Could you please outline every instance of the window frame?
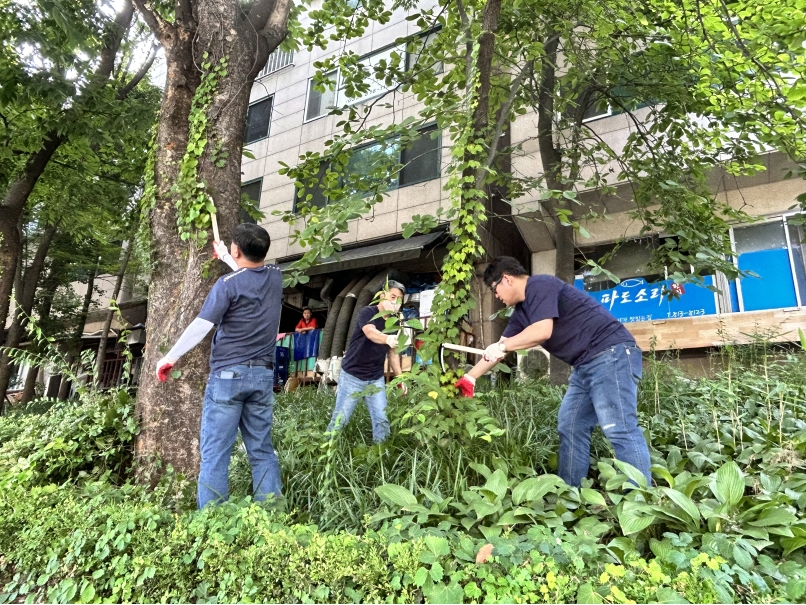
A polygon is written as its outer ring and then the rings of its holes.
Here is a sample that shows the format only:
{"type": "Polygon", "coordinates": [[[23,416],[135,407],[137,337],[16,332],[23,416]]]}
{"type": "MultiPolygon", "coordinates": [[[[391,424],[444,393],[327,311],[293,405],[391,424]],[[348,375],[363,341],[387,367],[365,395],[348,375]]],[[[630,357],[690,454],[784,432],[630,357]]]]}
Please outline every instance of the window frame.
{"type": "Polygon", "coordinates": [[[271,94],[250,103],[247,108],[247,112],[246,121],[244,125],[244,145],[251,145],[255,143],[269,138],[271,131],[271,126],[274,110],[274,94],[271,94]],[[265,135],[251,141],[247,141],[246,136],[249,126],[249,111],[252,107],[267,101],[271,102],[270,103],[269,116],[265,135]]]}
{"type": "MultiPolygon", "coordinates": [[[[432,128],[440,133],[436,138],[437,142],[437,146],[435,152],[437,167],[437,174],[434,178],[417,180],[412,182],[401,185],[400,182],[401,175],[405,169],[405,166],[397,173],[394,185],[387,188],[385,191],[393,191],[424,183],[441,178],[441,161],[442,139],[442,131],[436,122],[431,122],[421,127],[417,132],[430,131],[432,128]]],[[[368,142],[358,146],[351,150],[353,154],[357,152],[379,144],[376,142],[368,142]]],[[[299,194],[303,189],[296,188],[293,207],[293,213],[297,213],[298,202],[300,201],[299,194]]],[[[401,148],[398,152],[398,163],[402,165],[402,155],[404,150],[401,148]]],[[[327,201],[325,205],[329,204],[329,197],[327,201]]],[[[323,162],[323,165],[328,163],[323,162]]],[[[326,172],[326,167],[323,172],[326,172]]]]}
{"type": "MultiPolygon", "coordinates": [[[[336,107],[349,107],[361,104],[385,95],[395,88],[395,86],[370,95],[354,99],[350,99],[344,100],[341,93],[343,81],[342,76],[342,70],[337,68],[338,75],[334,103],[336,107]]],[[[359,57],[358,62],[360,63],[377,55],[388,52],[392,52],[397,49],[404,55],[404,60],[406,67],[408,64],[408,54],[404,46],[401,50],[400,44],[392,43],[387,45],[359,57]]]]}
{"type": "MultiPolygon", "coordinates": [[[[262,187],[263,177],[259,177],[243,183],[242,182],[240,190],[242,196],[244,193],[243,188],[259,182],[258,196],[258,200],[253,200],[259,209],[262,196],[262,187]]],[[[239,217],[241,222],[249,222],[257,225],[257,221],[248,216],[244,210],[239,205],[239,217]]]]}
{"type": "MultiPolygon", "coordinates": [[[[766,217],[759,221],[754,223],[742,225],[731,226],[730,231],[731,247],[735,252],[736,246],[735,229],[739,229],[777,222],[781,224],[784,231],[789,262],[789,266],[795,292],[797,307],[803,306],[803,297],[800,291],[800,286],[797,279],[797,275],[791,240],[787,218],[796,216],[804,213],[796,212],[791,212],[766,217]]],[[[736,312],[755,312],[745,310],[745,304],[742,289],[742,280],[735,280],[739,308],[736,312]]],[[[733,265],[738,269],[738,253],[732,256],[733,265]]],[[[773,309],[790,309],[794,307],[776,307],[773,309]]]]}
{"type": "Polygon", "coordinates": [[[305,106],[303,112],[303,124],[309,123],[330,115],[329,108],[337,107],[336,103],[340,76],[340,70],[337,68],[326,73],[325,75],[335,74],[335,81],[336,85],[332,92],[333,92],[333,105],[328,107],[324,112],[314,117],[308,118],[307,116],[309,107],[310,99],[314,77],[309,77],[306,91],[305,106]]]}
{"type": "MultiPolygon", "coordinates": [[[[437,36],[442,29],[442,25],[438,25],[429,29],[421,31],[417,36],[417,41],[419,41],[430,36],[437,36]]],[[[406,71],[412,71],[417,64],[412,65],[411,60],[416,54],[406,51],[406,71]]],[[[435,75],[441,75],[444,71],[444,61],[440,61],[442,65],[439,71],[435,72],[435,75]]],[[[429,45],[426,42],[426,47],[429,45]]]]}

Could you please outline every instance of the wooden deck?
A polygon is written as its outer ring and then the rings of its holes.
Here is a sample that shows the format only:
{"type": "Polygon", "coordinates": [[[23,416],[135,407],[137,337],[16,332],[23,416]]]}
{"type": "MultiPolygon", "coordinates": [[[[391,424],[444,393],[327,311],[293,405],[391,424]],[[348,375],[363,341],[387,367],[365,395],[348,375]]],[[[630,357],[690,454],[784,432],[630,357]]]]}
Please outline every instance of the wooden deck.
{"type": "Polygon", "coordinates": [[[719,346],[726,344],[748,344],[759,338],[763,338],[770,342],[795,342],[799,341],[798,328],[806,332],[806,307],[792,308],[727,314],[629,323],[624,324],[636,339],[638,345],[646,352],[651,348],[651,339],[655,337],[655,350],[686,349],[719,346]]]}

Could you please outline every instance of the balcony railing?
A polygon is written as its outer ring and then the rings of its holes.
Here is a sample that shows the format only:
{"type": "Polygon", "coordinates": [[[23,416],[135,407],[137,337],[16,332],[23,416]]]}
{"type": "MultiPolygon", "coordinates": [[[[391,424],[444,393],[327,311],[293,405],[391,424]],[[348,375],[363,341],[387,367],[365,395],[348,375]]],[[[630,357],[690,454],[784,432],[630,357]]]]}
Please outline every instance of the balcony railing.
{"type": "Polygon", "coordinates": [[[269,55],[269,56],[266,64],[259,74],[258,78],[264,77],[292,64],[294,55],[293,51],[284,51],[277,49],[269,55]]]}

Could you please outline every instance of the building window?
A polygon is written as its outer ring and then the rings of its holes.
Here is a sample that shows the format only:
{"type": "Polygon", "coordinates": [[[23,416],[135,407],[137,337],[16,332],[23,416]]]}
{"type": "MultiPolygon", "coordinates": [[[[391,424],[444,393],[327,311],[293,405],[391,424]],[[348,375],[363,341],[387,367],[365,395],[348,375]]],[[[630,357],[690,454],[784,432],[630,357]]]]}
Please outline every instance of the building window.
{"type": "Polygon", "coordinates": [[[415,40],[408,45],[406,70],[413,70],[418,66],[421,68],[431,67],[436,75],[443,73],[443,62],[439,61],[430,66],[424,65],[421,57],[425,50],[433,44],[439,32],[439,29],[427,31],[423,33],[415,40]]]}
{"type": "Polygon", "coordinates": [[[284,51],[276,48],[269,56],[266,64],[258,75],[258,79],[276,72],[283,68],[293,64],[294,55],[293,51],[284,51]]]}
{"type": "Polygon", "coordinates": [[[248,109],[247,116],[244,139],[245,145],[267,137],[269,133],[269,129],[271,114],[273,97],[268,97],[250,105],[248,109]]]}
{"type": "Polygon", "coordinates": [[[410,148],[402,150],[400,163],[404,165],[399,176],[399,183],[400,187],[434,179],[440,176],[440,158],[441,142],[437,127],[433,125],[422,129],[420,138],[413,143],[410,148]]]}
{"type": "MultiPolygon", "coordinates": [[[[415,139],[408,148],[403,149],[393,141],[385,143],[375,143],[356,148],[348,161],[346,169],[338,182],[338,187],[342,189],[342,196],[361,195],[377,190],[380,184],[385,189],[394,189],[440,177],[440,134],[435,124],[421,129],[419,138],[415,139]],[[375,175],[373,179],[362,178],[368,175],[375,175]]],[[[304,203],[312,207],[324,208],[329,200],[323,190],[330,187],[319,187],[327,173],[330,163],[322,162],[316,186],[298,189],[295,201],[295,209],[304,203]]]]}
{"type": "Polygon", "coordinates": [[[737,285],[739,309],[743,311],[750,311],[794,307],[799,306],[802,295],[806,293],[798,291],[798,256],[802,256],[802,238],[792,241],[791,234],[798,235],[797,229],[802,227],[795,224],[788,234],[786,218],[778,218],[764,223],[734,228],[732,232],[734,247],[737,254],[735,264],[740,270],[753,273],[759,277],[750,276],[739,280],[737,285]]]}
{"type": "Polygon", "coordinates": [[[386,66],[395,61],[393,54],[404,56],[405,49],[397,46],[393,46],[370,54],[360,59],[359,63],[369,75],[365,78],[364,83],[368,84],[368,89],[360,92],[347,86],[340,76],[336,104],[355,105],[385,93],[395,88],[396,84],[388,85],[383,81],[375,78],[375,69],[383,62],[386,66]]]}
{"type": "Polygon", "coordinates": [[[305,121],[312,120],[327,114],[330,108],[335,105],[337,77],[338,72],[335,70],[323,76],[333,85],[328,85],[326,89],[322,92],[318,91],[314,88],[315,81],[313,78],[309,80],[308,89],[307,101],[305,113],[305,121]]]}
{"type": "Polygon", "coordinates": [[[257,180],[241,185],[241,196],[242,200],[239,215],[240,221],[243,223],[256,223],[256,220],[250,216],[248,212],[243,208],[244,204],[250,204],[257,208],[260,208],[260,203],[262,184],[262,179],[257,180]]]}
{"type": "Polygon", "coordinates": [[[739,270],[750,273],[748,277],[730,281],[721,273],[703,276],[703,285],[717,288],[720,292],[713,292],[695,283],[678,285],[660,275],[647,275],[647,264],[653,247],[645,240],[622,245],[603,266],[622,280],[617,285],[604,274],[594,275],[585,268],[587,258],[599,259],[613,246],[590,249],[588,256],[578,256],[575,286],[588,293],[607,308],[622,322],[643,321],[737,312],[799,307],[806,298],[806,230],[802,221],[804,215],[790,215],[755,224],[731,228],[731,237],[736,256],[733,261],[739,270]],[[673,291],[677,297],[670,299],[665,295],[673,291]]]}

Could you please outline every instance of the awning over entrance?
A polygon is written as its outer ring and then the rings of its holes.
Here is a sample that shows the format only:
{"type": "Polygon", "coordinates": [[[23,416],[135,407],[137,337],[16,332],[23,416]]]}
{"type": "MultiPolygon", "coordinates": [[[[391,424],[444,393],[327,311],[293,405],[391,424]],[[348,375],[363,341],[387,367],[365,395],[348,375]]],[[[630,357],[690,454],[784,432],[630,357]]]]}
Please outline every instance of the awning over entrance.
{"type": "MultiPolygon", "coordinates": [[[[441,231],[424,235],[415,236],[408,239],[402,239],[345,250],[339,254],[339,259],[331,257],[308,269],[305,273],[310,276],[315,275],[382,265],[387,265],[407,260],[418,259],[424,249],[433,245],[439,240],[447,237],[446,233],[441,231]]],[[[279,263],[281,270],[285,270],[295,259],[279,263]]]]}

